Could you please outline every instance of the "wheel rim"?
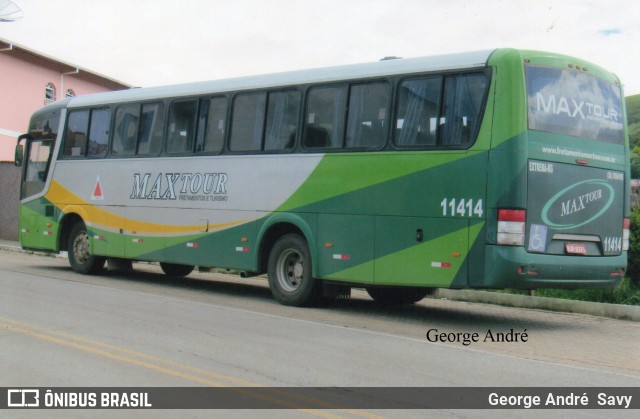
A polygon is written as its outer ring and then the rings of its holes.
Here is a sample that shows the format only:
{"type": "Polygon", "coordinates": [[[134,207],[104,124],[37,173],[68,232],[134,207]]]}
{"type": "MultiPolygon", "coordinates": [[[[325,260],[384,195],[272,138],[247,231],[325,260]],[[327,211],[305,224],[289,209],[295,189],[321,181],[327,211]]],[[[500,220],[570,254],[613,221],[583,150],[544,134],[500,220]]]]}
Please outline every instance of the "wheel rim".
{"type": "Polygon", "coordinates": [[[89,238],[87,232],[82,231],[74,239],[72,253],[73,251],[74,258],[77,262],[82,264],[86,262],[90,258],[89,247],[89,238]]]}
{"type": "Polygon", "coordinates": [[[276,275],[278,283],[283,290],[287,292],[295,292],[300,288],[304,279],[304,260],[301,254],[297,251],[293,249],[287,249],[281,253],[278,259],[276,269],[276,275]]]}

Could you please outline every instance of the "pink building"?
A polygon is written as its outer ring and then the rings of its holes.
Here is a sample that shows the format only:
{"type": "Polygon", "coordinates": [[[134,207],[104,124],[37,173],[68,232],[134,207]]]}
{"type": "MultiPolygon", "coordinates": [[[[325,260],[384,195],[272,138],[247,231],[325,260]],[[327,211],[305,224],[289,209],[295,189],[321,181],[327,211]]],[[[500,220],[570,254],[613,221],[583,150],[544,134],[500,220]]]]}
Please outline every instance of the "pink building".
{"type": "Polygon", "coordinates": [[[55,59],[0,38],[0,161],[13,161],[17,137],[26,131],[31,113],[48,103],[66,97],[98,92],[127,89],[131,86],[83,68],[55,59]]]}

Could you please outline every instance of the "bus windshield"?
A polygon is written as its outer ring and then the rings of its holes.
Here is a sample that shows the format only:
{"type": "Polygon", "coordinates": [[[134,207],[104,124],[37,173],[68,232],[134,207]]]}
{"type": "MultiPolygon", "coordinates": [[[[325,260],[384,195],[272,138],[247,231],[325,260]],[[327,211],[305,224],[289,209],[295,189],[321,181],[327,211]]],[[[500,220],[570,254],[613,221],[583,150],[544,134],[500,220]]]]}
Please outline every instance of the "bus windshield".
{"type": "Polygon", "coordinates": [[[528,117],[529,129],[619,144],[624,144],[623,112],[620,88],[614,84],[581,70],[554,68],[530,65],[525,68],[528,107],[528,117]]]}
{"type": "Polygon", "coordinates": [[[21,190],[21,198],[25,198],[39,193],[43,191],[47,178],[56,138],[58,126],[60,119],[60,108],[54,110],[38,113],[33,116],[30,122],[29,129],[29,136],[25,146],[25,160],[24,179],[21,190]]]}

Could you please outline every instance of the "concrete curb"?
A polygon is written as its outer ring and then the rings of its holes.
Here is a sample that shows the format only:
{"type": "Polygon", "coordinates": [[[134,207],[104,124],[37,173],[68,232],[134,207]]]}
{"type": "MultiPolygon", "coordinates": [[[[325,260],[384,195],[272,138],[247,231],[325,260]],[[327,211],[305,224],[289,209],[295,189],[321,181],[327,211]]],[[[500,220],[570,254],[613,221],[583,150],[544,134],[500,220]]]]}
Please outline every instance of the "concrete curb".
{"type": "MultiPolygon", "coordinates": [[[[457,301],[461,301],[483,303],[523,308],[565,312],[636,321],[640,321],[640,306],[632,306],[581,301],[522,295],[508,294],[484,291],[468,290],[437,289],[432,297],[457,301]]],[[[20,247],[17,242],[0,241],[0,251],[15,252],[66,258],[66,251],[58,254],[25,250],[20,247]]]]}
{"type": "Polygon", "coordinates": [[[640,306],[634,306],[615,304],[611,304],[553,298],[499,293],[486,291],[438,289],[433,296],[435,298],[443,298],[451,300],[485,303],[524,308],[583,314],[636,321],[640,321],[640,306]]]}
{"type": "Polygon", "coordinates": [[[38,251],[22,249],[17,243],[13,243],[5,241],[0,241],[0,251],[13,252],[17,253],[32,254],[41,256],[45,256],[61,258],[67,258],[67,252],[65,251],[57,253],[53,252],[38,251]]]}
{"type": "Polygon", "coordinates": [[[4,251],[13,252],[24,252],[20,247],[20,246],[16,244],[14,245],[7,242],[3,242],[5,243],[0,243],[0,250],[4,251]]]}

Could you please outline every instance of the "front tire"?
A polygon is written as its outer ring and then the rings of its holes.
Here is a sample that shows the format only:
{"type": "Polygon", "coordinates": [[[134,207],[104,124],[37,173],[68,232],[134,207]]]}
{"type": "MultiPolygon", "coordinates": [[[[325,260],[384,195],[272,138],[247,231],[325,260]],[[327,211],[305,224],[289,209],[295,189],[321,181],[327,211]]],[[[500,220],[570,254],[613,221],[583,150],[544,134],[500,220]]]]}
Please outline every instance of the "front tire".
{"type": "Polygon", "coordinates": [[[70,265],[73,271],[82,274],[95,274],[102,270],[104,266],[106,258],[93,255],[90,252],[90,244],[89,235],[86,227],[83,222],[77,222],[71,230],[68,243],[68,256],[70,265]]]}
{"type": "Polygon", "coordinates": [[[413,287],[366,287],[367,292],[378,304],[385,305],[395,305],[412,304],[418,302],[428,295],[433,294],[433,289],[429,288],[413,287]]]}
{"type": "Polygon", "coordinates": [[[307,306],[316,304],[322,299],[321,282],[312,277],[312,264],[310,252],[306,241],[297,234],[289,234],[280,238],[274,245],[269,255],[268,264],[268,280],[271,293],[279,303],[289,306],[307,306]]]}

